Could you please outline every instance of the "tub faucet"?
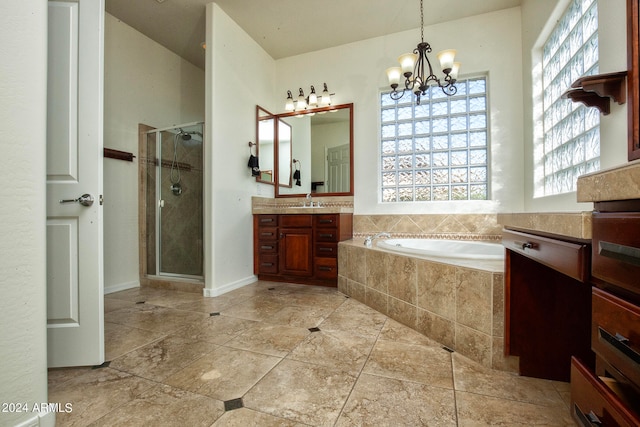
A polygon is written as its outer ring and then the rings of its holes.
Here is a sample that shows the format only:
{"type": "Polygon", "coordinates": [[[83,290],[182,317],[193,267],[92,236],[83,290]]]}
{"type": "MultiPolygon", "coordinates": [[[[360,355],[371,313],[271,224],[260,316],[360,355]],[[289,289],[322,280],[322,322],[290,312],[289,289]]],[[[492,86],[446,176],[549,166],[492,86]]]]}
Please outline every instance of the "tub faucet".
{"type": "Polygon", "coordinates": [[[380,237],[391,237],[389,233],[385,232],[381,232],[371,236],[366,237],[364,243],[365,246],[367,247],[371,247],[372,245],[373,240],[380,237]]]}

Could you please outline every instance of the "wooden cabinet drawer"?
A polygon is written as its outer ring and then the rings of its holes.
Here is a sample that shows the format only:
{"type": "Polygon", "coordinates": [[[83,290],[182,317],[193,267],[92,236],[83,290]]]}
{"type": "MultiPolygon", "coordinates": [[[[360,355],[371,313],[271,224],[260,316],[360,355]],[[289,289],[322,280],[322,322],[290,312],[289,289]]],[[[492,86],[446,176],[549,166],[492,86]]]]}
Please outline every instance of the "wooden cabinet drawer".
{"type": "Polygon", "coordinates": [[[315,257],[330,258],[337,258],[337,243],[315,243],[315,257]]]}
{"type": "Polygon", "coordinates": [[[257,231],[257,235],[259,240],[277,240],[278,238],[278,228],[276,227],[259,227],[257,231]]]}
{"type": "Polygon", "coordinates": [[[589,271],[590,267],[589,262],[589,244],[585,244],[568,242],[563,241],[511,230],[503,230],[503,244],[505,248],[541,263],[553,269],[582,282],[587,282],[590,275],[589,271]]]}
{"type": "Polygon", "coordinates": [[[266,226],[269,227],[277,227],[278,225],[278,215],[276,214],[263,214],[256,216],[258,217],[257,222],[258,227],[266,226]]]}
{"type": "Polygon", "coordinates": [[[338,231],[334,228],[320,228],[320,229],[314,229],[315,235],[314,237],[316,242],[339,242],[338,235],[338,231]]]}
{"type": "Polygon", "coordinates": [[[636,306],[609,293],[594,287],[592,291],[592,348],[596,354],[604,359],[634,383],[640,385],[640,307],[636,306]]]}
{"type": "Polygon", "coordinates": [[[277,255],[278,253],[278,242],[276,241],[259,241],[258,245],[258,249],[260,254],[273,254],[277,255]]]}
{"type": "Polygon", "coordinates": [[[334,214],[318,214],[314,216],[314,223],[315,227],[331,227],[335,228],[338,224],[338,215],[334,214]]]}
{"type": "Polygon", "coordinates": [[[260,254],[258,260],[258,264],[259,274],[274,274],[278,273],[278,255],[264,255],[260,254]]]}
{"type": "Polygon", "coordinates": [[[312,215],[280,215],[280,227],[312,227],[312,215]]]}
{"type": "Polygon", "coordinates": [[[640,425],[640,419],[612,390],[603,380],[592,373],[581,363],[573,357],[571,364],[571,414],[580,426],[589,427],[596,425],[609,426],[626,426],[631,427],[640,425]],[[601,424],[595,423],[597,418],[601,424]]]}
{"type": "Polygon", "coordinates": [[[623,212],[609,213],[593,212],[593,228],[592,232],[593,242],[593,276],[606,282],[624,288],[636,294],[640,294],[640,245],[640,213],[627,213],[623,212]]]}
{"type": "Polygon", "coordinates": [[[337,258],[314,258],[315,270],[315,277],[323,279],[336,279],[338,274],[337,273],[337,258]]]}

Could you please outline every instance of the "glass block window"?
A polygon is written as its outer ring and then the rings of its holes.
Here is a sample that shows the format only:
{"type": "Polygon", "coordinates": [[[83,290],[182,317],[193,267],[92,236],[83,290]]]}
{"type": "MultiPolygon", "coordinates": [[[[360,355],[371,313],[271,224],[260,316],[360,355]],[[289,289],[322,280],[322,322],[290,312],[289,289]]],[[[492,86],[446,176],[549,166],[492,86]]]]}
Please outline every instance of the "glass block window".
{"type": "Polygon", "coordinates": [[[415,95],[407,93],[397,101],[391,99],[388,92],[381,93],[381,196],[383,202],[466,200],[486,200],[488,196],[488,143],[487,84],[486,77],[456,81],[457,91],[455,96],[446,96],[439,87],[431,87],[421,99],[421,105],[415,105],[415,95]]]}
{"type": "Polygon", "coordinates": [[[542,164],[544,185],[542,195],[550,195],[576,191],[577,176],[600,169],[599,111],[561,97],[579,77],[598,73],[598,16],[596,0],[573,0],[543,46],[543,127],[544,131],[542,164]]]}

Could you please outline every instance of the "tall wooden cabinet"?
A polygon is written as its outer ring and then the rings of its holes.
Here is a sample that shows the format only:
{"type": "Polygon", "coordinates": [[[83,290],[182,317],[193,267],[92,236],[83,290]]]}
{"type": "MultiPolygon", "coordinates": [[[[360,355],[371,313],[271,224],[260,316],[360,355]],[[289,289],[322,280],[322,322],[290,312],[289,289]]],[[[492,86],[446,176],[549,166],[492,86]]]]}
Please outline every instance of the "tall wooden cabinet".
{"type": "Polygon", "coordinates": [[[575,357],[572,361],[571,383],[572,415],[579,424],[585,426],[599,425],[604,426],[640,426],[640,200],[618,202],[596,202],[593,215],[592,296],[591,347],[596,356],[595,370],[589,369],[581,358],[575,357]]]}
{"type": "Polygon", "coordinates": [[[254,215],[254,272],[261,280],[285,281],[295,283],[337,286],[337,250],[338,242],[353,238],[353,217],[351,213],[322,213],[320,214],[262,214],[254,215]]]}

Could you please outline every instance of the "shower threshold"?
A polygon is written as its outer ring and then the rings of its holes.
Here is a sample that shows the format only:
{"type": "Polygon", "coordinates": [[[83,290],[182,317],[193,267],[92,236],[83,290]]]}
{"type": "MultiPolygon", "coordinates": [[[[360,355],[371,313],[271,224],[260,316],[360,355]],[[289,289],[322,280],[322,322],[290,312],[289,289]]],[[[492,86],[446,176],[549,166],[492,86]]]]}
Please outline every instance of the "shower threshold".
{"type": "Polygon", "coordinates": [[[146,287],[160,289],[165,289],[185,292],[202,293],[204,288],[204,278],[196,276],[192,277],[176,276],[168,276],[146,275],[145,277],[141,277],[140,282],[141,287],[146,287]]]}

